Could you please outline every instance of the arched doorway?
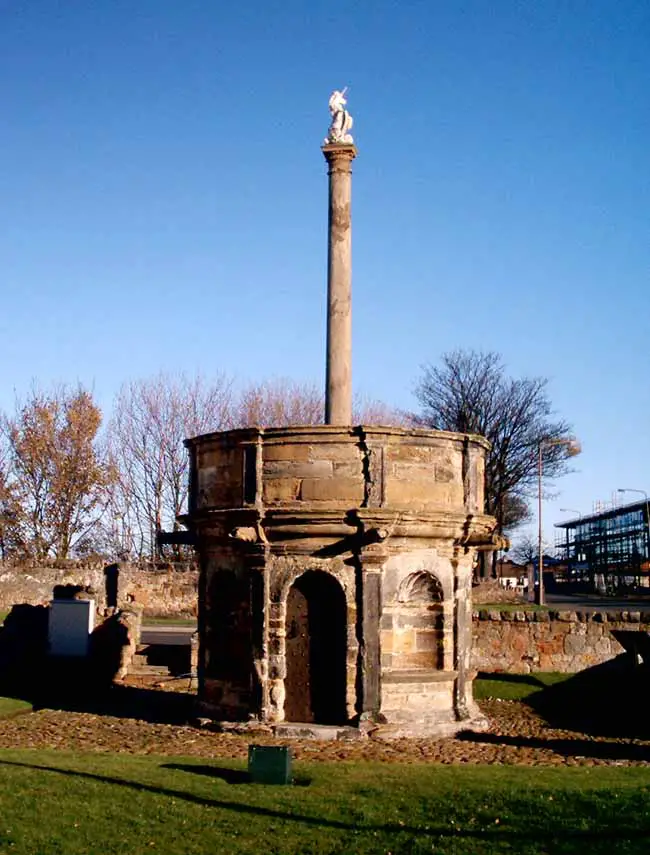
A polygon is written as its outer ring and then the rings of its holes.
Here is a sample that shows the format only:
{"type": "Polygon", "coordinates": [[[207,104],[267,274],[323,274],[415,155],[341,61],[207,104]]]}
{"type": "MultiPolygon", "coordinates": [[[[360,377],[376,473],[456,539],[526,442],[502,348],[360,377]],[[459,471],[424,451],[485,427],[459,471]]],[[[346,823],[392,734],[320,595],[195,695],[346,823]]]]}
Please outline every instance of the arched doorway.
{"type": "Polygon", "coordinates": [[[285,721],[327,724],[343,724],[346,720],[346,605],[344,593],[337,580],[323,571],[308,571],[297,579],[289,591],[286,614],[286,657],[287,675],[285,681],[285,721]]]}

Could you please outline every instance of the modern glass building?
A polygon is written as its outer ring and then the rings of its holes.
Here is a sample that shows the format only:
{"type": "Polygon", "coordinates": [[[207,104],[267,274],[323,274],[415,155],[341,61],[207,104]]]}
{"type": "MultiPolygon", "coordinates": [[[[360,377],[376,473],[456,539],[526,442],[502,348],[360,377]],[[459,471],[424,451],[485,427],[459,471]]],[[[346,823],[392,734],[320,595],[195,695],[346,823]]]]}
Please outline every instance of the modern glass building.
{"type": "Polygon", "coordinates": [[[641,501],[607,509],[600,512],[556,523],[556,554],[566,566],[567,581],[588,582],[597,587],[603,587],[610,590],[641,585],[650,586],[650,532],[648,516],[648,501],[641,501]]]}

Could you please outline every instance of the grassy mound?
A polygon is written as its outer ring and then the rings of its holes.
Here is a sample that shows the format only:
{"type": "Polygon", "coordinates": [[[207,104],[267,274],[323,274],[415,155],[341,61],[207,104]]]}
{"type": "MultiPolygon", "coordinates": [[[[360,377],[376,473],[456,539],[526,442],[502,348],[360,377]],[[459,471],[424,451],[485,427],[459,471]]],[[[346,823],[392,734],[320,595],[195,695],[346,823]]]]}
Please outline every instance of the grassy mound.
{"type": "Polygon", "coordinates": [[[17,699],[0,697],[0,719],[14,716],[21,713],[30,711],[32,707],[30,703],[17,699]]]}

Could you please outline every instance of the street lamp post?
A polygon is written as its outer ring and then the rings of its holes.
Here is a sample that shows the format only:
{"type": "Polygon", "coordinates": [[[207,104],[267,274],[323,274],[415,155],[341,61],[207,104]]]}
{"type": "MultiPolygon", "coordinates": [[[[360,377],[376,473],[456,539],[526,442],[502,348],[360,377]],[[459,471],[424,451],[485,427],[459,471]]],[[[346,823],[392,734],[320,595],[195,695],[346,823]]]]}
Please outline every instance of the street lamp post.
{"type": "Polygon", "coordinates": [[[564,439],[542,439],[538,444],[538,586],[536,591],[535,602],[539,605],[544,605],[545,599],[544,595],[543,572],[543,545],[542,522],[542,487],[543,465],[543,452],[544,448],[563,445],[567,447],[567,456],[574,456],[580,453],[580,446],[575,438],[568,438],[564,439]]]}
{"type": "Polygon", "coordinates": [[[646,508],[646,539],[647,543],[646,554],[646,559],[650,562],[650,507],[648,494],[645,490],[630,488],[618,488],[617,492],[622,493],[636,493],[644,496],[646,508]]]}

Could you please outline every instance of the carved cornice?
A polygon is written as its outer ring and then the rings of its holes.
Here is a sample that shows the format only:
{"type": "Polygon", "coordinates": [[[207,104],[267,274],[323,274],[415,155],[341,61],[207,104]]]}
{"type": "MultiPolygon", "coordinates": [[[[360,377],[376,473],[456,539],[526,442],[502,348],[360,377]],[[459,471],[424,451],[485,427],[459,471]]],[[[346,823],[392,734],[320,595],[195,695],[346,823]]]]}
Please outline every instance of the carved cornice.
{"type": "Polygon", "coordinates": [[[355,145],[347,143],[331,143],[321,147],[322,152],[328,161],[341,158],[351,160],[355,158],[357,154],[357,149],[355,145]]]}
{"type": "Polygon", "coordinates": [[[349,144],[330,144],[322,147],[323,153],[328,163],[329,167],[328,174],[340,173],[349,174],[351,171],[351,162],[356,157],[357,151],[356,146],[349,144]]]}

